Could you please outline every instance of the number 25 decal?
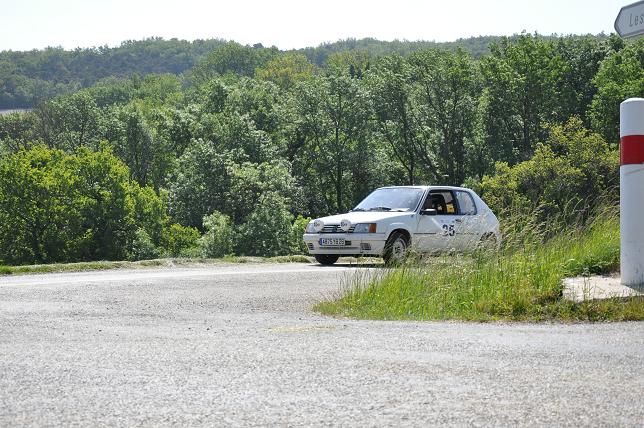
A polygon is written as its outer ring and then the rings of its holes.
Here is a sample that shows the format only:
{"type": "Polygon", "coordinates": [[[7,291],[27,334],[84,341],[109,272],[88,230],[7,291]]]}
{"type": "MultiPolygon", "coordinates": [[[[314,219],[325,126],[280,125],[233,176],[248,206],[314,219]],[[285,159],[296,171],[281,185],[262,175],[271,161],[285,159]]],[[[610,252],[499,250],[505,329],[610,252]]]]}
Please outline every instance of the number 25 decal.
{"type": "Polygon", "coordinates": [[[455,235],[455,231],[454,226],[453,224],[447,225],[448,224],[443,224],[442,226],[443,232],[443,236],[453,236],[455,235]]]}

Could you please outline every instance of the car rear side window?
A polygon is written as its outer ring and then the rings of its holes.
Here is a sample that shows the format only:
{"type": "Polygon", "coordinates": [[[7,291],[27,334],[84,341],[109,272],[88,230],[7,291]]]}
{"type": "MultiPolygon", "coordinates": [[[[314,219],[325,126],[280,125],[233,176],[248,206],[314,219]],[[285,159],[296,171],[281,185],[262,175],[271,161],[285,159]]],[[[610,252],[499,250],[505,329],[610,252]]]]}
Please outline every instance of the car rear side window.
{"type": "Polygon", "coordinates": [[[462,191],[456,191],[456,195],[460,211],[461,214],[466,215],[476,215],[477,211],[475,203],[472,197],[468,192],[462,191]]]}

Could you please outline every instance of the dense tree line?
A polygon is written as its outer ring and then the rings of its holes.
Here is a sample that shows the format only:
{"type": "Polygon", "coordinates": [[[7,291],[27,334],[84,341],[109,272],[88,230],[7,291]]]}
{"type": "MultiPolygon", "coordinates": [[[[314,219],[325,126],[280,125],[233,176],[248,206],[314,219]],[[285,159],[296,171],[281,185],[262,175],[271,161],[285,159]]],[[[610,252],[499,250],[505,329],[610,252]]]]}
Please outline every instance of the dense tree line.
{"type": "Polygon", "coordinates": [[[149,74],[143,77],[106,79],[84,89],[40,103],[31,113],[0,116],[0,260],[10,263],[154,257],[165,255],[221,256],[225,254],[276,255],[302,251],[300,235],[308,217],[348,210],[376,186],[395,184],[464,184],[479,189],[494,209],[540,207],[546,217],[588,200],[616,183],[618,106],[623,97],[644,95],[644,41],[627,44],[617,38],[572,37],[548,38],[524,34],[511,39],[503,38],[489,47],[490,54],[478,59],[464,50],[430,49],[379,55],[360,50],[332,53],[321,68],[303,54],[228,43],[218,46],[181,77],[171,74],[149,74]]]}
{"type": "MultiPolygon", "coordinates": [[[[41,50],[0,52],[0,109],[19,108],[28,108],[58,95],[69,94],[90,86],[104,79],[115,78],[129,78],[135,75],[144,76],[152,73],[163,74],[188,75],[196,64],[216,48],[226,46],[229,57],[219,55],[220,65],[210,64],[208,72],[217,72],[223,67],[251,76],[258,65],[278,52],[276,48],[266,48],[260,44],[243,47],[233,42],[216,39],[188,41],[173,39],[152,38],[144,40],[123,42],[120,46],[111,48],[107,46],[69,50],[53,47],[41,50]]],[[[340,52],[363,51],[374,57],[395,53],[405,56],[415,51],[432,48],[454,50],[460,47],[476,58],[489,53],[489,44],[500,41],[500,37],[486,36],[441,43],[424,41],[381,41],[369,38],[361,39],[349,39],[294,51],[289,53],[303,53],[311,63],[319,67],[325,67],[330,57],[340,52]]]]}
{"type": "Polygon", "coordinates": [[[116,48],[103,47],[69,50],[53,47],[42,50],[0,52],[0,108],[31,107],[42,101],[58,95],[72,93],[82,88],[90,86],[103,79],[113,77],[129,78],[134,75],[142,76],[153,73],[169,73],[178,75],[190,69],[205,55],[226,42],[216,39],[189,42],[175,39],[167,40],[153,38],[140,41],[126,41],[116,48]]]}

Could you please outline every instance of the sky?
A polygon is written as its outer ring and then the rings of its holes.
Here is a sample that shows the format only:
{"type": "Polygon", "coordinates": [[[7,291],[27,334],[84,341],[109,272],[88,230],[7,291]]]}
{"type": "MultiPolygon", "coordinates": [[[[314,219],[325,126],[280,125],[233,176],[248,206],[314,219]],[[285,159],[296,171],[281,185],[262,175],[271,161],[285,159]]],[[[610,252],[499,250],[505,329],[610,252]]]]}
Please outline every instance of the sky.
{"type": "Polygon", "coordinates": [[[220,38],[247,44],[261,43],[265,46],[276,46],[283,50],[317,45],[342,39],[372,37],[382,40],[421,40],[448,41],[480,35],[510,35],[524,31],[545,34],[592,34],[613,32],[613,24],[620,8],[635,0],[486,0],[387,0],[229,0],[223,1],[187,0],[0,0],[0,50],[26,50],[51,46],[61,46],[67,49],[107,45],[116,47],[124,40],[138,40],[150,37],[176,38],[185,40],[220,38]]]}

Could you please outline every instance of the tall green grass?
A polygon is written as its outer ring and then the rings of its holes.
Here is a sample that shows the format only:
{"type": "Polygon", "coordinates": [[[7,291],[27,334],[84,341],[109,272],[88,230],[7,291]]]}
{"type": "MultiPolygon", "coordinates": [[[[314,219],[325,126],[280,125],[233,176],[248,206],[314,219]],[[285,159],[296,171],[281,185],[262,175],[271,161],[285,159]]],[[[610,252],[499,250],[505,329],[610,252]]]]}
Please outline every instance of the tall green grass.
{"type": "Polygon", "coordinates": [[[619,270],[619,221],[614,207],[598,213],[593,221],[585,221],[574,227],[551,226],[554,222],[530,224],[529,220],[511,224],[518,232],[509,232],[503,248],[500,252],[446,257],[431,257],[425,260],[404,264],[399,268],[359,274],[347,282],[345,293],[336,300],[318,304],[316,309],[325,314],[370,319],[442,320],[453,319],[486,321],[493,320],[635,320],[644,319],[644,298],[614,299],[576,303],[562,299],[562,279],[568,276],[608,273],[619,270]]]}

